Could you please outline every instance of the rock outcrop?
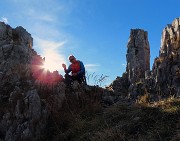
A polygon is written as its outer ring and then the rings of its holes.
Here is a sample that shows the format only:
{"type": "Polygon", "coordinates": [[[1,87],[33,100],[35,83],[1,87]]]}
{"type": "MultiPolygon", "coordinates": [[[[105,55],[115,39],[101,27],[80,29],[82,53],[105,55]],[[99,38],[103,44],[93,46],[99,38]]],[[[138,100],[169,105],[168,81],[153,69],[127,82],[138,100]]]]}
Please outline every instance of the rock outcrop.
{"type": "Polygon", "coordinates": [[[118,77],[110,86],[110,88],[114,90],[114,92],[121,96],[124,95],[128,96],[127,95],[129,92],[129,95],[133,96],[137,96],[138,94],[139,93],[143,93],[142,91],[140,92],[136,91],[141,87],[142,87],[141,83],[143,83],[145,78],[146,72],[149,72],[150,70],[150,48],[148,38],[148,33],[145,31],[141,29],[131,29],[130,35],[127,47],[127,53],[126,57],[127,61],[126,71],[123,75],[122,77],[118,77]]]}
{"type": "Polygon", "coordinates": [[[122,95],[122,91],[127,90],[128,95],[135,100],[139,96],[146,94],[149,94],[152,99],[155,100],[160,97],[166,97],[172,95],[176,96],[180,96],[180,18],[176,18],[172,23],[167,25],[164,29],[162,33],[161,42],[160,52],[159,57],[155,58],[152,70],[150,70],[150,49],[148,39],[147,32],[141,29],[132,29],[130,35],[127,47],[128,48],[126,57],[127,61],[126,72],[123,74],[128,74],[125,76],[119,78],[121,79],[116,79],[110,86],[110,88],[117,92],[117,95],[122,95]],[[122,86],[127,86],[128,88],[124,87],[124,90],[122,90],[122,86]]]}
{"type": "Polygon", "coordinates": [[[116,80],[113,81],[107,88],[107,90],[110,92],[105,91],[105,94],[103,96],[103,101],[108,104],[111,105],[115,103],[120,102],[123,100],[123,101],[127,99],[127,95],[129,86],[129,83],[127,73],[123,73],[122,77],[117,77],[116,80]]]}
{"type": "Polygon", "coordinates": [[[65,85],[60,80],[60,75],[56,72],[51,73],[47,71],[46,75],[43,75],[44,78],[51,77],[52,82],[45,79],[40,79],[41,74],[43,70],[41,66],[38,65],[38,61],[43,59],[36,53],[32,47],[33,43],[33,39],[29,33],[22,27],[18,27],[14,29],[2,22],[0,22],[0,103],[0,140],[10,141],[31,140],[37,140],[42,138],[47,131],[47,126],[49,117],[51,112],[53,108],[57,110],[61,108],[63,101],[65,97],[65,85]],[[35,77],[38,73],[39,76],[35,77]],[[39,60],[36,59],[39,58],[39,60]],[[54,78],[55,76],[56,80],[54,78]]]}
{"type": "Polygon", "coordinates": [[[172,23],[173,24],[168,24],[167,27],[165,27],[162,33],[161,44],[160,52],[159,57],[158,57],[154,60],[154,64],[152,70],[152,77],[154,78],[155,84],[155,89],[157,90],[158,94],[165,96],[170,95],[168,94],[179,96],[180,88],[180,18],[176,18],[172,23]]]}
{"type": "Polygon", "coordinates": [[[145,72],[150,70],[150,50],[148,38],[148,34],[146,31],[139,29],[131,29],[130,35],[127,47],[128,48],[127,51],[126,59],[127,61],[127,66],[126,70],[130,84],[135,83],[140,81],[140,80],[145,78],[145,72]]]}
{"type": "Polygon", "coordinates": [[[22,27],[18,27],[14,29],[2,22],[0,22],[0,88],[1,86],[0,93],[0,101],[2,101],[2,98],[8,96],[12,91],[15,87],[20,85],[19,83],[22,78],[26,78],[30,77],[30,66],[29,64],[31,63],[32,57],[36,55],[36,53],[32,48],[33,40],[30,34],[22,27]]]}

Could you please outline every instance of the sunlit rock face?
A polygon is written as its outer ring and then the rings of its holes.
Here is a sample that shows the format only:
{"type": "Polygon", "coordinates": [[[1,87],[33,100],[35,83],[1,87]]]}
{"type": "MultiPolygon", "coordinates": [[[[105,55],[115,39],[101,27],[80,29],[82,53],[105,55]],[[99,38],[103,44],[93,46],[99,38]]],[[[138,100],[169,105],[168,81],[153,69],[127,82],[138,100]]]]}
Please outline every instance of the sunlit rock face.
{"type": "Polygon", "coordinates": [[[168,24],[167,27],[164,28],[162,34],[161,41],[160,56],[160,57],[172,55],[177,52],[178,49],[179,51],[180,45],[180,18],[175,19],[172,23],[173,24],[168,24]]]}
{"type": "Polygon", "coordinates": [[[127,61],[127,65],[126,72],[127,70],[128,79],[130,83],[135,83],[145,78],[145,71],[150,70],[150,50],[148,38],[148,33],[145,31],[141,29],[131,29],[130,35],[127,47],[127,53],[126,57],[127,61]]]}
{"type": "Polygon", "coordinates": [[[168,24],[163,30],[161,40],[161,45],[159,57],[158,57],[155,59],[152,71],[153,72],[153,76],[155,79],[156,87],[161,95],[167,95],[171,94],[175,95],[179,95],[180,91],[180,18],[176,18],[172,23],[173,24],[168,24]]]}

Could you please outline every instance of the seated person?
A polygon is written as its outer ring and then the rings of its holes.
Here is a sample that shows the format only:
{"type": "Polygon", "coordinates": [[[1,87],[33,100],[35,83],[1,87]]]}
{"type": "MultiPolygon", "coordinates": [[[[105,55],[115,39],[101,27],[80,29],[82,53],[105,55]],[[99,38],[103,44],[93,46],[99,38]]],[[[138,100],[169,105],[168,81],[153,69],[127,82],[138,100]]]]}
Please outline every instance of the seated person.
{"type": "Polygon", "coordinates": [[[65,77],[65,83],[68,85],[72,84],[70,83],[76,80],[80,83],[82,83],[86,84],[85,72],[85,68],[83,63],[81,61],[77,60],[76,59],[73,55],[70,55],[69,58],[70,63],[71,61],[71,65],[69,65],[68,69],[67,69],[65,64],[62,64],[62,66],[64,69],[65,74],[66,72],[65,77]],[[71,75],[68,74],[71,72],[71,75]]]}

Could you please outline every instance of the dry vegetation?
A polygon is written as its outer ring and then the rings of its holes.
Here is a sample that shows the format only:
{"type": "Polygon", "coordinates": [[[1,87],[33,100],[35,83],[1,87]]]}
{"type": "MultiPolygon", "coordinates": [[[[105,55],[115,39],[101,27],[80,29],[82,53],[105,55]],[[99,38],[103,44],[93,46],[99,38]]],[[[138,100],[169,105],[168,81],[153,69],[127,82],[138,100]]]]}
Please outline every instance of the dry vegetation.
{"type": "MultiPolygon", "coordinates": [[[[68,95],[66,101],[61,110],[52,113],[47,129],[48,132],[44,138],[44,140],[63,141],[179,141],[180,137],[180,99],[173,98],[173,97],[163,100],[157,102],[151,103],[146,100],[142,100],[132,105],[128,105],[124,103],[106,108],[102,108],[101,103],[100,97],[101,89],[94,87],[92,91],[86,92],[83,96],[79,97],[76,95],[68,95]]],[[[146,96],[142,98],[142,99],[146,99],[146,96]]]]}

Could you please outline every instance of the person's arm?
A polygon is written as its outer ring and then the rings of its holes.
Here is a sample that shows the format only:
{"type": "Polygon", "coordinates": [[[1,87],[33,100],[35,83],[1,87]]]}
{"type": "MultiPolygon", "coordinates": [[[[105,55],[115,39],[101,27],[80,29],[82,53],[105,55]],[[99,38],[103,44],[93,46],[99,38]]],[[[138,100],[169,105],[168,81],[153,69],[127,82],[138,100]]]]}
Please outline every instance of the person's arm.
{"type": "Polygon", "coordinates": [[[85,73],[85,69],[84,64],[80,61],[79,60],[80,66],[80,71],[76,73],[79,75],[84,75],[85,73]]]}
{"type": "Polygon", "coordinates": [[[67,73],[71,72],[71,67],[69,65],[68,69],[66,69],[66,65],[64,64],[62,64],[63,69],[64,67],[64,72],[67,73]]]}

